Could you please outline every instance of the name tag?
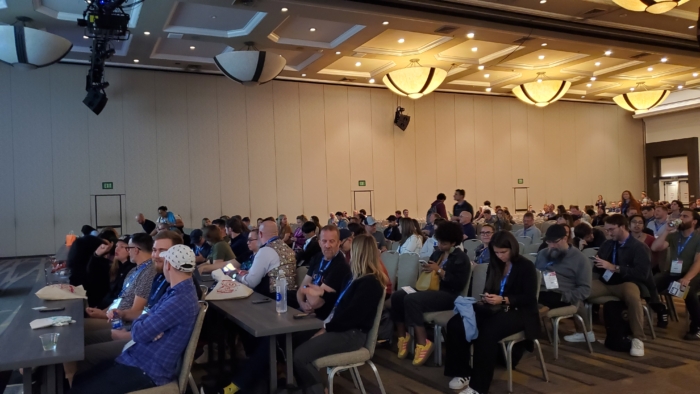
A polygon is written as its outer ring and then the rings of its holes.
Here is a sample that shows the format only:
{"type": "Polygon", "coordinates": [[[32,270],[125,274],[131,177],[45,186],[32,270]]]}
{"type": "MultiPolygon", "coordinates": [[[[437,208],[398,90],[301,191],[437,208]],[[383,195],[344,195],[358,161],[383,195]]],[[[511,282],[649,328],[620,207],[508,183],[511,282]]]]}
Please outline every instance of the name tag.
{"type": "Polygon", "coordinates": [[[681,274],[682,272],[683,264],[682,260],[673,260],[671,263],[671,268],[670,272],[673,274],[681,274]]]}
{"type": "Polygon", "coordinates": [[[559,288],[557,279],[556,274],[555,272],[545,272],[543,274],[545,285],[548,290],[558,289],[559,288]]]}
{"type": "Polygon", "coordinates": [[[612,276],[613,276],[614,272],[609,270],[606,270],[602,277],[606,282],[609,281],[612,276]]]}

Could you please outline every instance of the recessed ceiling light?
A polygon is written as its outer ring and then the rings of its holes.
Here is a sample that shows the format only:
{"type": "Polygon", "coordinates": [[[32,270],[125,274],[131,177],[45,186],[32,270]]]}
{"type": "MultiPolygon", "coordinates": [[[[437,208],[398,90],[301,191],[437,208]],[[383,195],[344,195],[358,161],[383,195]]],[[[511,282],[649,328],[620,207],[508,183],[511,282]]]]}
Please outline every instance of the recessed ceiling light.
{"type": "Polygon", "coordinates": [[[545,47],[545,46],[549,45],[546,43],[542,43],[541,46],[545,47]]]}
{"type": "Polygon", "coordinates": [[[647,70],[648,71],[650,72],[653,71],[653,67],[648,67],[647,70]]]}
{"type": "Polygon", "coordinates": [[[316,29],[312,27],[313,28],[308,29],[312,32],[315,32],[316,30],[316,29]]]}
{"type": "Polygon", "coordinates": [[[213,16],[210,18],[215,19],[216,19],[216,16],[213,16]]]}
{"type": "Polygon", "coordinates": [[[357,67],[361,66],[361,61],[360,63],[359,61],[355,63],[356,68],[357,67]]]}
{"type": "Polygon", "coordinates": [[[197,49],[195,48],[197,47],[193,46],[188,47],[191,49],[189,50],[192,50],[197,49]]]}
{"type": "Polygon", "coordinates": [[[375,79],[374,78],[370,78],[372,79],[369,79],[369,83],[375,83],[375,79]]]}
{"type": "Polygon", "coordinates": [[[144,34],[145,35],[149,35],[152,34],[148,31],[145,31],[144,34]]]}
{"type": "Polygon", "coordinates": [[[630,88],[630,91],[634,91],[636,89],[634,88],[630,88]]]}
{"type": "Polygon", "coordinates": [[[404,38],[400,38],[398,41],[398,43],[404,43],[405,42],[404,38]]]}
{"type": "Polygon", "coordinates": [[[599,66],[602,64],[600,62],[596,62],[595,65],[595,66],[599,66]]]}
{"type": "Polygon", "coordinates": [[[683,89],[683,85],[678,85],[678,89],[683,89]]]}
{"type": "Polygon", "coordinates": [[[474,38],[475,34],[470,32],[470,33],[467,34],[467,38],[471,38],[470,39],[474,38]]]}
{"type": "Polygon", "coordinates": [[[545,4],[547,1],[548,0],[540,0],[540,4],[545,4]]]}
{"type": "Polygon", "coordinates": [[[390,24],[389,23],[388,21],[385,21],[381,24],[386,25],[390,24]]]}
{"type": "Polygon", "coordinates": [[[664,56],[661,60],[661,62],[665,62],[663,63],[667,62],[668,59],[665,57],[664,56]]]}
{"type": "Polygon", "coordinates": [[[476,47],[472,47],[471,50],[473,52],[475,52],[479,49],[476,47]]]}
{"type": "Polygon", "coordinates": [[[86,36],[83,36],[84,39],[88,39],[90,37],[86,36]]]}
{"type": "Polygon", "coordinates": [[[691,29],[696,27],[694,25],[690,25],[688,28],[691,29]]]}
{"type": "Polygon", "coordinates": [[[539,77],[537,80],[538,83],[541,83],[542,81],[541,77],[540,79],[539,77]]]}
{"type": "Polygon", "coordinates": [[[484,74],[484,78],[489,78],[490,76],[490,74],[484,74]]]}
{"type": "Polygon", "coordinates": [[[590,87],[593,85],[590,83],[589,83],[585,86],[590,87]]]}
{"type": "Polygon", "coordinates": [[[696,77],[700,74],[696,73],[693,73],[692,76],[694,77],[696,77]]]}
{"type": "Polygon", "coordinates": [[[484,89],[487,91],[485,92],[491,92],[491,90],[493,89],[489,88],[484,89]]]}
{"type": "Polygon", "coordinates": [[[478,65],[478,70],[483,70],[484,68],[483,64],[482,66],[481,64],[479,67],[478,65]]]}
{"type": "Polygon", "coordinates": [[[287,12],[288,10],[288,8],[284,7],[285,8],[281,8],[281,12],[287,12]]]}
{"type": "Polygon", "coordinates": [[[546,57],[544,55],[540,55],[539,54],[538,59],[542,60],[546,57]]]}
{"type": "Polygon", "coordinates": [[[594,81],[598,78],[594,77],[591,77],[590,80],[592,81],[594,81]]]}
{"type": "Polygon", "coordinates": [[[606,50],[604,54],[607,56],[610,56],[612,53],[612,51],[610,50],[606,50]]]}
{"type": "Polygon", "coordinates": [[[139,63],[139,59],[134,59],[133,62],[135,63],[139,63]]]}
{"type": "Polygon", "coordinates": [[[340,55],[342,53],[340,51],[336,51],[336,55],[340,55]]]}
{"type": "Polygon", "coordinates": [[[584,96],[581,96],[581,98],[585,98],[585,94],[584,96]]]}
{"type": "Polygon", "coordinates": [[[306,77],[306,74],[301,74],[302,77],[306,77]]]}

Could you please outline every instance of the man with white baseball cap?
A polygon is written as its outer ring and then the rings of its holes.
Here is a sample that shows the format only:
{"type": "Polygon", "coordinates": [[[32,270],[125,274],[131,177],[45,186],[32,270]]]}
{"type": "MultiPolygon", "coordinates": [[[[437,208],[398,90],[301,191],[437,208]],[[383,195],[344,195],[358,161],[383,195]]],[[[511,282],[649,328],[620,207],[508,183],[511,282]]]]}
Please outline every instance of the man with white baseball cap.
{"type": "Polygon", "coordinates": [[[377,231],[377,223],[375,219],[371,216],[367,216],[362,223],[365,227],[365,231],[374,237],[377,243],[378,247],[382,252],[387,250],[386,243],[386,238],[382,232],[377,231]]]}
{"type": "Polygon", "coordinates": [[[151,309],[133,322],[131,333],[134,344],[126,348],[116,360],[108,361],[98,365],[87,373],[81,373],[75,376],[71,393],[89,393],[116,394],[140,390],[167,384],[177,379],[179,371],[178,366],[193,331],[199,310],[197,295],[192,275],[196,265],[194,252],[187,245],[175,245],[160,255],[164,260],[163,272],[171,287],[151,309]]]}

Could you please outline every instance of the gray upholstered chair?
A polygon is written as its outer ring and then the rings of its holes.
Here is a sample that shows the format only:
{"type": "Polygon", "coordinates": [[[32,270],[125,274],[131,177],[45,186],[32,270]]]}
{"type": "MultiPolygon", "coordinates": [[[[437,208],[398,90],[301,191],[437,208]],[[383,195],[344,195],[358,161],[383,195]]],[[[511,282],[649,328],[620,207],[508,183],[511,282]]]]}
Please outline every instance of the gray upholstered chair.
{"type": "Polygon", "coordinates": [[[190,371],[193,362],[197,344],[203,323],[204,317],[208,308],[208,303],[204,301],[200,301],[200,310],[195,323],[193,331],[183,356],[181,368],[178,380],[165,385],[133,392],[129,394],[184,394],[187,390],[188,382],[192,393],[198,393],[199,390],[190,371]]]}
{"type": "Polygon", "coordinates": [[[418,278],[420,269],[419,259],[419,255],[414,253],[405,253],[399,255],[399,260],[397,273],[396,288],[399,289],[405,286],[409,286],[414,287],[418,278]]]}
{"type": "Polygon", "coordinates": [[[296,269],[296,281],[297,287],[300,287],[308,271],[308,267],[306,266],[301,266],[296,269]]]}
{"type": "Polygon", "coordinates": [[[379,326],[385,298],[381,297],[378,305],[374,323],[371,330],[368,334],[365,346],[359,350],[331,355],[320,358],[314,361],[313,364],[317,369],[328,368],[328,380],[329,394],[333,394],[333,380],[335,375],[340,372],[345,370],[349,370],[355,384],[360,388],[362,393],[366,394],[362,381],[362,379],[357,367],[367,364],[372,368],[382,394],[386,393],[377,369],[371,359],[374,353],[376,345],[379,326]]]}
{"type": "Polygon", "coordinates": [[[397,282],[396,280],[397,276],[399,261],[399,254],[394,251],[386,251],[381,254],[381,258],[384,265],[386,269],[393,288],[392,290],[396,290],[397,282]]]}
{"type": "MultiPolygon", "coordinates": [[[[582,327],[585,327],[583,319],[577,312],[578,307],[574,305],[552,309],[547,312],[545,317],[550,319],[552,326],[552,335],[549,332],[545,323],[545,326],[550,342],[553,346],[554,350],[554,360],[558,359],[558,352],[559,336],[558,329],[560,320],[567,318],[574,318],[579,321],[582,327]]],[[[587,335],[584,335],[589,351],[592,355],[593,351],[587,335]]]]}

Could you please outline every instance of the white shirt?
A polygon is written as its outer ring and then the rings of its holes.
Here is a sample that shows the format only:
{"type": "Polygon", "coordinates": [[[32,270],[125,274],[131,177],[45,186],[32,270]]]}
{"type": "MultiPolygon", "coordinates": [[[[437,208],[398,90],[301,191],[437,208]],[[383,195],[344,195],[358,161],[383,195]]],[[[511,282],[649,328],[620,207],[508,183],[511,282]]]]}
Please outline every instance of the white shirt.
{"type": "Polygon", "coordinates": [[[398,252],[399,254],[408,253],[414,253],[419,254],[421,250],[422,244],[422,238],[421,238],[414,234],[409,237],[404,244],[399,247],[398,252]]]}
{"type": "Polygon", "coordinates": [[[419,258],[427,261],[435,250],[435,246],[437,246],[437,241],[434,236],[426,240],[421,249],[419,254],[419,258]]]}
{"type": "Polygon", "coordinates": [[[280,263],[279,256],[275,250],[269,247],[262,247],[255,256],[251,267],[247,275],[241,277],[237,277],[238,281],[246,285],[252,289],[256,287],[262,280],[266,274],[275,268],[279,267],[280,263]]]}

